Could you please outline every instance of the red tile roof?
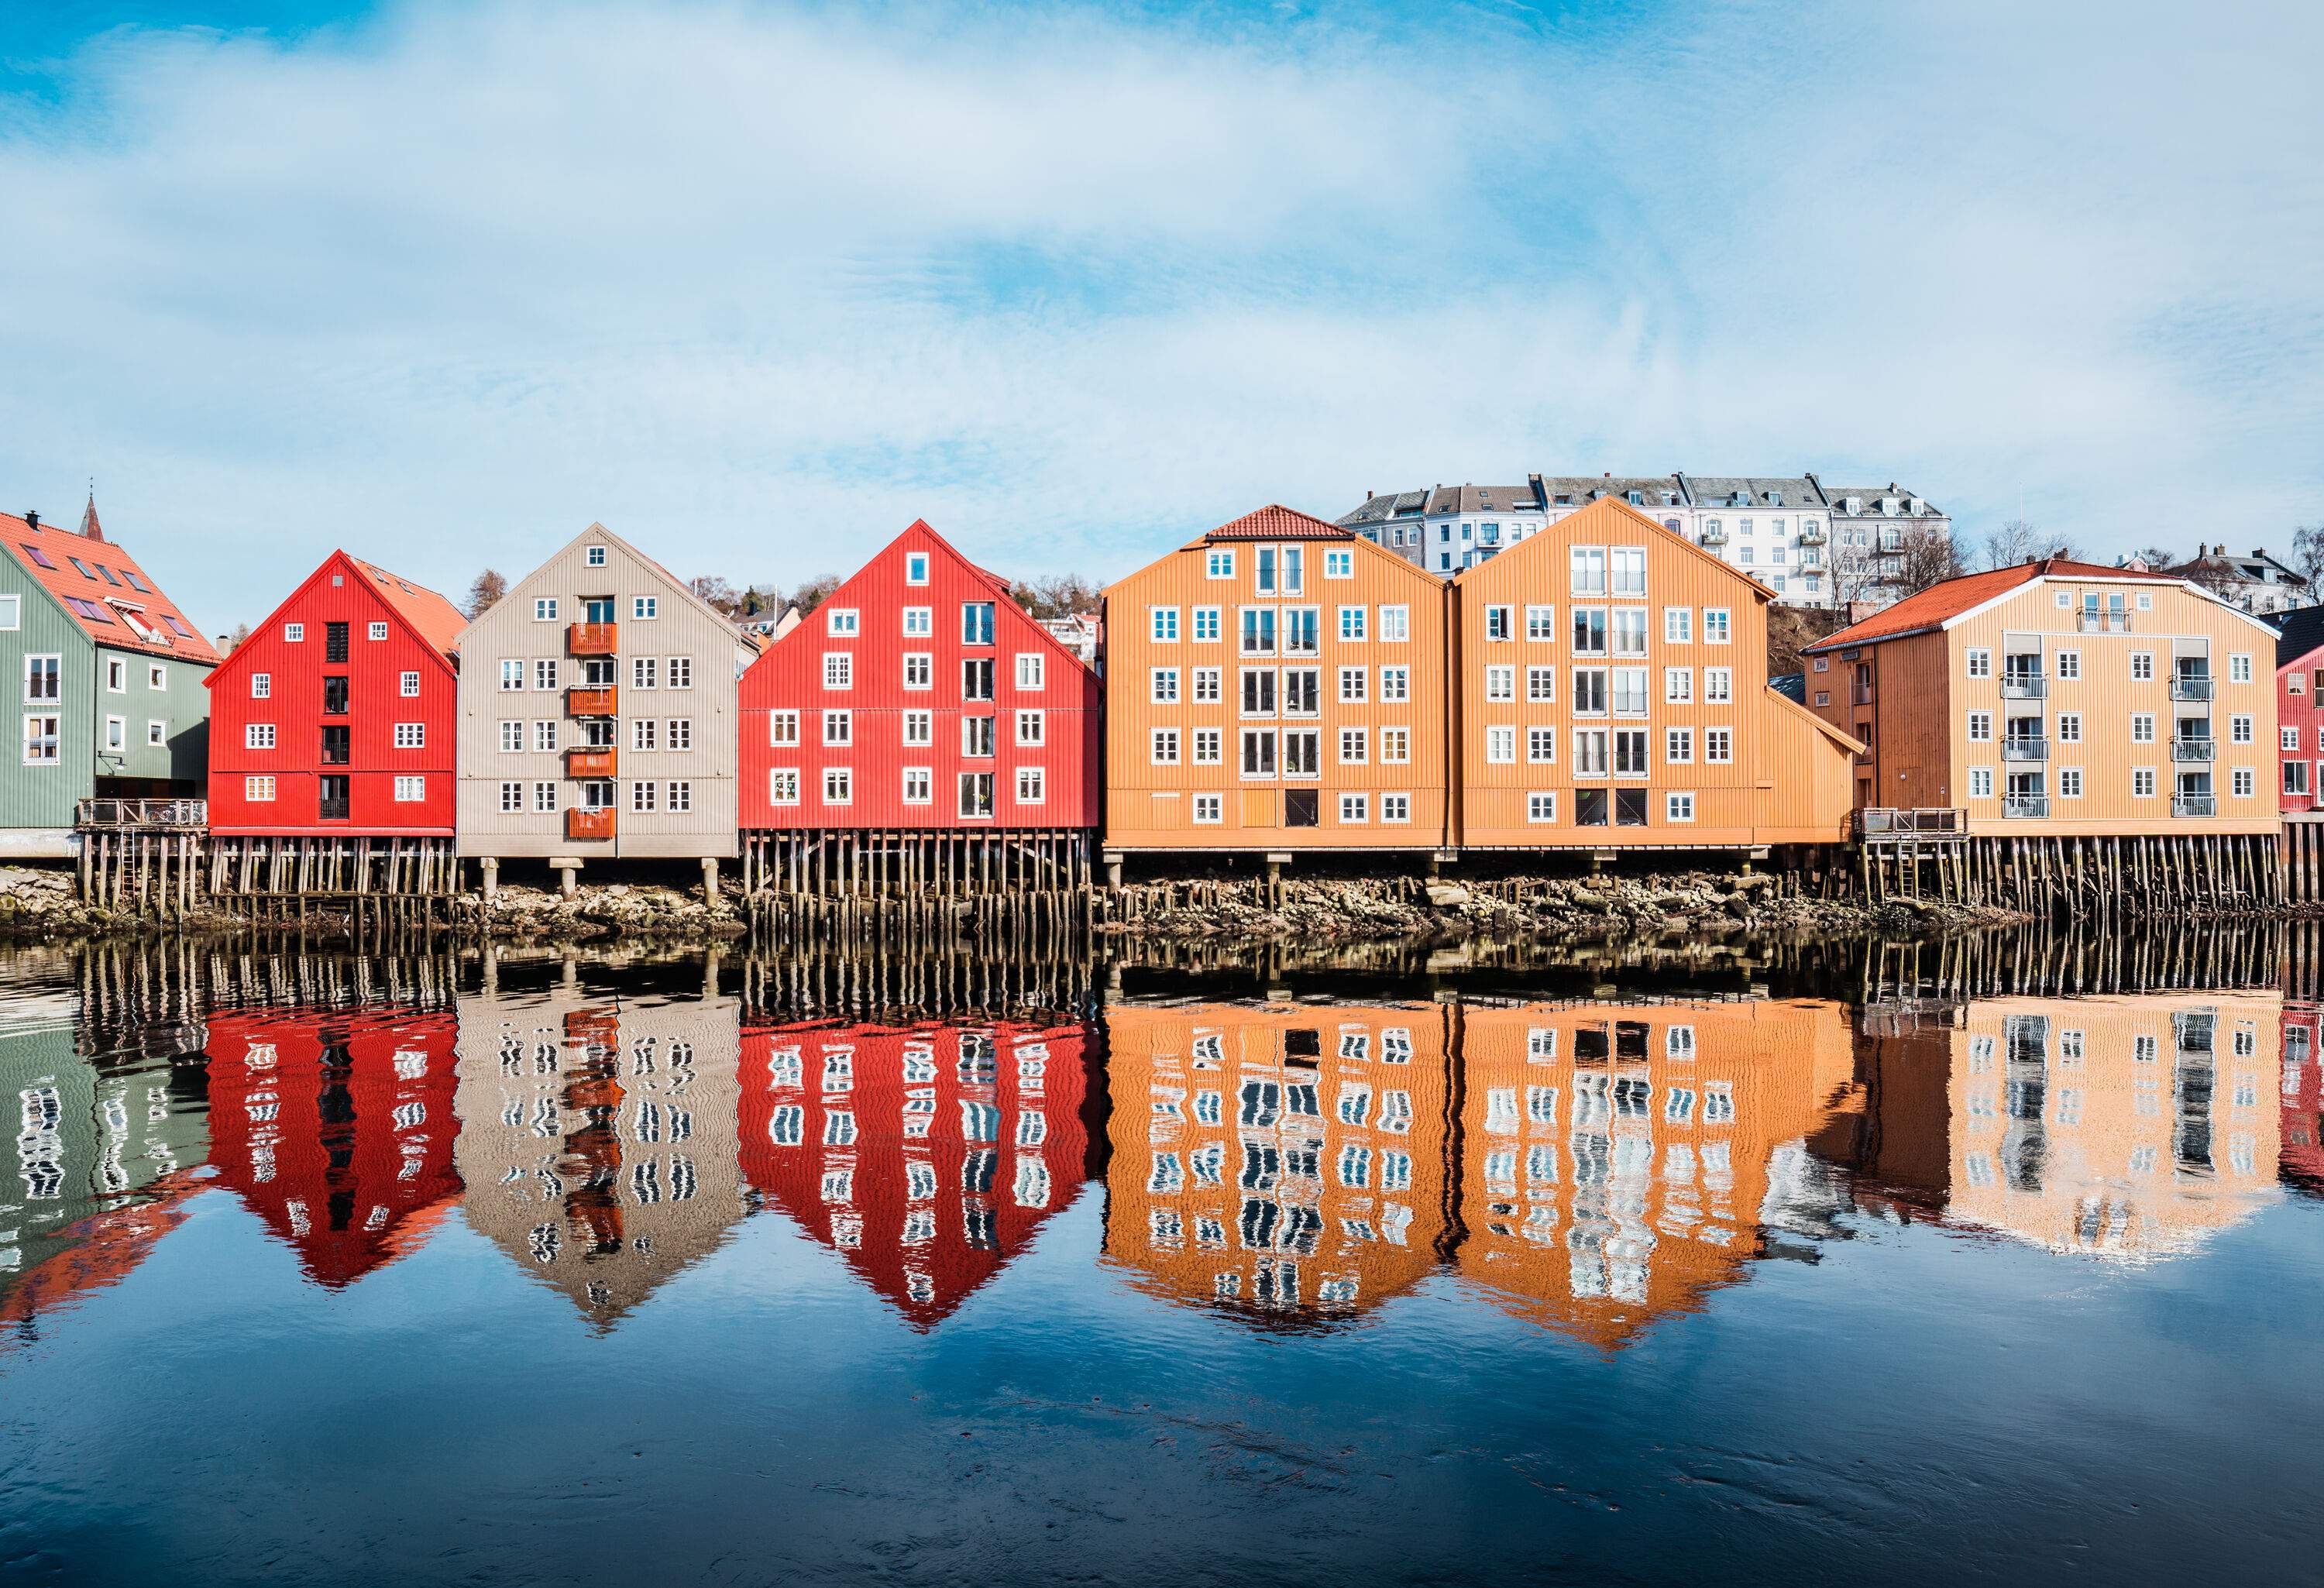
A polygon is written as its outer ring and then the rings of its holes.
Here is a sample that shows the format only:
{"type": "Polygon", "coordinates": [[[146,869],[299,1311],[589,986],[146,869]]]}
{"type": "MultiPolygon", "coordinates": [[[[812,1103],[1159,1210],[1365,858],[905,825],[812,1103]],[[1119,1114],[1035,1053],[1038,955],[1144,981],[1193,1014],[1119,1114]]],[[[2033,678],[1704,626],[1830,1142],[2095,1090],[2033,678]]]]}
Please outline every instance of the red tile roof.
{"type": "Polygon", "coordinates": [[[1877,642],[1932,629],[2010,590],[2043,577],[2128,580],[2155,584],[2172,584],[2174,580],[2128,573],[2122,568],[2054,557],[1957,577],[1934,585],[1840,631],[1805,650],[1814,652],[1877,642]]]}
{"type": "MultiPolygon", "coordinates": [[[[216,650],[118,543],[89,537],[43,522],[36,529],[22,518],[0,512],[0,545],[69,613],[94,642],[112,647],[212,665],[221,659],[216,650]]],[[[83,522],[94,522],[93,501],[83,522]]]]}
{"type": "Polygon", "coordinates": [[[1210,531],[1203,539],[1206,540],[1305,539],[1353,540],[1353,532],[1307,514],[1278,504],[1270,504],[1210,531]]]}
{"type": "Polygon", "coordinates": [[[429,644],[447,656],[453,655],[468,621],[444,596],[407,580],[391,571],[348,555],[347,560],[372,582],[376,593],[429,644]]]}

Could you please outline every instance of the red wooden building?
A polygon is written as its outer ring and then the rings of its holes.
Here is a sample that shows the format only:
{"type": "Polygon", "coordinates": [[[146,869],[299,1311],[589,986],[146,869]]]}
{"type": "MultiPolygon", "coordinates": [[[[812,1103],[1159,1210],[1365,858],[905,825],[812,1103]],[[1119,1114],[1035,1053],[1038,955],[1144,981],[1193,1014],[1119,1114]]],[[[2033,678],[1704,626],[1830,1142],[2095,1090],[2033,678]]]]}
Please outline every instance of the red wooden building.
{"type": "Polygon", "coordinates": [[[210,675],[209,810],[212,834],[221,838],[341,836],[438,840],[447,856],[455,829],[456,695],[456,647],[466,621],[445,597],[342,551],[336,551],[210,675]]]}
{"type": "Polygon", "coordinates": [[[742,1177],[761,1197],[827,1247],[920,1333],[931,1330],[1027,1248],[1039,1226],[1101,1171],[1091,1160],[1093,1091],[1088,1064],[1090,1028],[1001,1021],[974,1027],[876,1025],[812,1021],[745,1028],[742,1036],[741,1125],[742,1177]]]}
{"type": "Polygon", "coordinates": [[[752,663],[740,682],[741,817],[749,883],[805,889],[844,872],[927,885],[1038,886],[1045,881],[1085,882],[1089,846],[1099,816],[1102,726],[1098,675],[1009,597],[1004,581],[969,562],[923,522],[916,522],[752,663]]]}
{"type": "Polygon", "coordinates": [[[456,1021],[452,1012],[374,1007],[367,1010],[226,1010],[207,1020],[212,1166],[220,1177],[294,1253],[309,1281],[339,1288],[416,1248],[463,1195],[454,1159],[459,1123],[454,1109],[456,1021]]]}

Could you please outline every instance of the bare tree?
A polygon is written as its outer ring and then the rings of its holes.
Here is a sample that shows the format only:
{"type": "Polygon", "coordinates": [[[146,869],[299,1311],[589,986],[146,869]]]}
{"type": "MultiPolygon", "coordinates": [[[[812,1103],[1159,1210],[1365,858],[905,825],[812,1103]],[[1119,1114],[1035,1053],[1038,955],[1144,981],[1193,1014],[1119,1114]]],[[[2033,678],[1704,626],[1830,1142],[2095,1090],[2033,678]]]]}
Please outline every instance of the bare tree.
{"type": "Polygon", "coordinates": [[[469,590],[464,610],[466,615],[473,620],[479,617],[506,595],[509,586],[507,579],[496,570],[487,568],[477,575],[469,590]]]}
{"type": "Polygon", "coordinates": [[[1831,606],[1843,613],[1856,603],[1879,600],[1884,593],[1888,577],[1883,554],[1869,545],[1840,545],[1833,548],[1827,566],[1831,588],[1831,606]]]}
{"type": "Polygon", "coordinates": [[[1905,528],[1895,550],[1886,553],[1888,592],[1899,600],[1966,572],[1950,534],[1933,524],[1923,523],[1905,528]]]}
{"type": "Polygon", "coordinates": [[[719,576],[700,576],[689,580],[687,586],[692,593],[729,618],[737,615],[742,606],[742,597],[731,582],[719,576]]]}
{"type": "MultiPolygon", "coordinates": [[[[844,581],[840,575],[825,574],[808,580],[789,592],[788,599],[789,604],[796,606],[802,615],[811,613],[839,587],[844,581]]],[[[777,601],[774,605],[779,608],[782,603],[777,601]]]]}
{"type": "Polygon", "coordinates": [[[2176,565],[2179,559],[2172,552],[2157,545],[2140,549],[2136,554],[2137,559],[2146,563],[2151,571],[2159,571],[2176,565]]]}
{"type": "Polygon", "coordinates": [[[1009,587],[1011,599],[1034,617],[1047,620],[1097,611],[1101,604],[1102,586],[1095,581],[1079,574],[1059,574],[1028,581],[1013,581],[1009,587]]]}
{"type": "Polygon", "coordinates": [[[2293,531],[2288,564],[2307,581],[2312,590],[2324,577],[2324,524],[2298,525],[2293,531]]]}
{"type": "Polygon", "coordinates": [[[226,654],[230,655],[248,641],[254,632],[252,625],[245,622],[238,624],[230,635],[226,637],[226,642],[222,649],[226,654]]]}

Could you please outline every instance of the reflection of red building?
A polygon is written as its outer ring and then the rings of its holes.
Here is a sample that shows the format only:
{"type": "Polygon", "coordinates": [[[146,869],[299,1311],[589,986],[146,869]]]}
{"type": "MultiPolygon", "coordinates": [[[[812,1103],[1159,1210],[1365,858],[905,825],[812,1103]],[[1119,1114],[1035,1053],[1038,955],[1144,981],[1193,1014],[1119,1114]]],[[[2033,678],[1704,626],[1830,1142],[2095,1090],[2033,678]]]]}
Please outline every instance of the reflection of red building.
{"type": "Polygon", "coordinates": [[[2324,1195],[2324,1057],[2319,1051],[2319,1011],[2315,1004],[2286,1005],[2282,1021],[2281,1132],[2280,1177],[2285,1182],[2318,1195],[2324,1195]]]}
{"type": "Polygon", "coordinates": [[[1038,1226],[1096,1172],[1088,1159],[1093,1137],[1084,1113],[1092,1094],[1085,1061],[1090,1028],[1001,1022],[971,1027],[802,1024],[747,1028],[742,1035],[741,1156],[745,1181],[839,1256],[920,1331],[932,1329],[1026,1247],[1038,1226]]]}
{"type": "Polygon", "coordinates": [[[296,1253],[309,1278],[329,1288],[342,1287],[412,1249],[462,1193],[452,1154],[458,1126],[453,1105],[456,1023],[452,1013],[395,1010],[261,1010],[221,1011],[208,1020],[212,1162],[219,1176],[296,1253]]]}
{"type": "Polygon", "coordinates": [[[195,1169],[172,1170],[143,1189],[131,1202],[98,1213],[60,1232],[61,1238],[73,1243],[21,1274],[0,1297],[0,1343],[52,1312],[73,1305],[90,1293],[118,1284],[144,1261],[160,1241],[186,1219],[186,1203],[207,1184],[195,1169]]]}

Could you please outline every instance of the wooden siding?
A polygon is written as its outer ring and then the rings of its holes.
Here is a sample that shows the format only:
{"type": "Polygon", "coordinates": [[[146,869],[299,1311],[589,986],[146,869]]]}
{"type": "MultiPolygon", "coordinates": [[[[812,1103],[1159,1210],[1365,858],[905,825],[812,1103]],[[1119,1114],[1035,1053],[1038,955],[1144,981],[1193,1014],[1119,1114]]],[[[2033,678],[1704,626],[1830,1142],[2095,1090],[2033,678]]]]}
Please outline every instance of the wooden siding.
{"type": "Polygon", "coordinates": [[[13,558],[0,558],[0,596],[16,596],[17,625],[0,630],[0,680],[14,706],[8,716],[9,743],[0,746],[0,830],[68,832],[73,825],[75,802],[94,794],[97,733],[93,702],[101,687],[96,677],[96,648],[78,623],[13,558]],[[24,718],[34,714],[59,716],[60,734],[59,760],[46,764],[26,764],[24,751],[24,718]],[[60,696],[54,704],[26,700],[26,658],[50,655],[60,657],[60,696]]]}
{"type": "Polygon", "coordinates": [[[2307,814],[2324,808],[2324,692],[2319,692],[2319,682],[2324,682],[2324,651],[2313,651],[2275,669],[2278,716],[2277,783],[2279,810],[2286,814],[2307,814]],[[2298,762],[2302,787],[2293,787],[2285,769],[2298,762]]]}
{"type": "Polygon", "coordinates": [[[1766,687],[1766,589],[1620,501],[1605,497],[1459,576],[1452,584],[1458,614],[1459,843],[1476,847],[1751,847],[1777,842],[1836,841],[1846,829],[1852,752],[1766,687]],[[1622,734],[1643,735],[1644,753],[1625,774],[1618,752],[1622,734]],[[1643,822],[1620,824],[1619,795],[1644,794],[1643,822]],[[1581,712],[1583,674],[1602,681],[1605,705],[1581,712]],[[1617,631],[1626,619],[1644,630],[1628,647],[1617,631]],[[1643,694],[1619,688],[1624,673],[1643,678],[1643,694]],[[1582,822],[1583,799],[1598,806],[1595,825],[1582,822]],[[1585,773],[1581,734],[1596,736],[1585,773]],[[1721,735],[1727,759],[1711,758],[1721,735]],[[1609,568],[1628,552],[1628,569],[1609,568]]]}
{"type": "Polygon", "coordinates": [[[222,836],[347,834],[452,836],[454,827],[458,677],[450,660],[388,604],[353,559],[341,550],[325,560],[216,671],[209,688],[214,730],[209,790],[211,830],[222,836]],[[326,822],[319,815],[319,779],[342,774],[350,780],[347,817],[326,822]],[[350,761],[327,767],[319,757],[326,725],[348,729],[350,761]],[[325,677],[348,679],[347,711],[324,712],[325,677]],[[347,623],[347,659],[336,663],[326,660],[328,623],[347,623]],[[400,802],[394,794],[401,777],[424,778],[424,799],[400,802]],[[272,748],[251,748],[248,729],[264,724],[274,729],[272,748]],[[422,742],[418,747],[398,747],[399,724],[419,724],[422,742]],[[254,776],[273,779],[273,799],[253,799],[248,787],[254,776]],[[405,673],[416,675],[418,696],[401,693],[405,673]],[[385,625],[383,639],[370,638],[374,623],[385,625]],[[263,697],[253,691],[261,676],[267,681],[263,697]],[[301,639],[286,638],[295,624],[301,639]]]}
{"type": "Polygon", "coordinates": [[[1094,827],[1099,804],[1101,693],[1098,676],[1008,597],[996,580],[967,561],[924,522],[915,522],[752,664],[740,688],[741,823],[752,829],[1053,829],[1094,827]],[[990,817],[964,817],[959,780],[977,772],[994,780],[990,817]],[[992,755],[966,754],[964,723],[972,716],[992,718],[992,755]],[[971,702],[964,697],[964,662],[991,663],[992,697],[971,702]],[[964,637],[964,605],[992,608],[991,642],[971,643],[964,637]],[[826,745],[822,725],[825,711],[847,712],[848,743],[826,745]],[[825,772],[846,771],[850,797],[844,804],[825,801],[825,772]],[[905,769],[925,775],[929,791],[924,803],[905,802],[905,769]],[[774,804],[771,785],[778,771],[797,781],[796,801],[774,804]],[[907,713],[928,716],[927,743],[905,743],[907,713]],[[1020,742],[1019,716],[1039,713],[1039,742],[1020,742]],[[926,557],[928,577],[918,585],[908,580],[908,559],[926,557]],[[925,632],[906,632],[906,609],[927,612],[925,632]],[[1021,771],[1039,771],[1038,799],[1026,799],[1021,771]],[[844,659],[844,686],[826,678],[826,659],[844,659]],[[777,712],[792,733],[785,744],[772,742],[777,712]],[[907,660],[927,670],[925,684],[908,684],[907,660]],[[1020,683],[1026,657],[1039,669],[1038,686],[1020,683]],[[835,614],[852,614],[853,632],[834,632],[835,614]]]}
{"type": "Polygon", "coordinates": [[[1451,815],[1446,786],[1446,586],[1374,543],[1317,522],[1313,535],[1270,541],[1199,539],[1111,586],[1105,594],[1106,760],[1105,842],[1111,848],[1218,850],[1434,849],[1449,841],[1451,815]],[[1245,656],[1240,640],[1243,611],[1314,610],[1320,639],[1314,655],[1282,656],[1280,626],[1274,651],[1245,656]],[[1255,587],[1259,553],[1296,545],[1304,560],[1300,592],[1263,597],[1255,587]],[[1281,674],[1287,668],[1316,670],[1319,703],[1314,716],[1284,715],[1281,674]],[[1286,732],[1318,734],[1317,775],[1287,777],[1281,735],[1286,732]],[[1273,775],[1244,777],[1240,768],[1244,733],[1277,734],[1273,775]],[[1244,671],[1274,672],[1275,711],[1245,715],[1241,705],[1244,671]],[[1318,819],[1314,826],[1286,826],[1286,798],[1314,792],[1318,819]],[[1407,760],[1382,762],[1384,729],[1408,734],[1407,760]],[[1381,700],[1383,669],[1404,669],[1404,699],[1381,700]],[[1341,699],[1341,669],[1361,669],[1364,699],[1341,699]],[[1176,733],[1176,764],[1156,763],[1156,732],[1176,733]],[[1384,640],[1382,610],[1405,609],[1406,638],[1384,640]],[[1218,700],[1196,700],[1196,671],[1218,669],[1218,700]],[[1217,762],[1195,762],[1197,732],[1219,734],[1217,762]],[[1342,760],[1342,730],[1360,733],[1364,761],[1342,760]],[[1340,636],[1342,608],[1362,614],[1362,639],[1340,636]],[[1384,796],[1409,800],[1407,820],[1383,821],[1384,796]],[[1155,639],[1156,610],[1176,614],[1176,639],[1155,639]],[[1218,611],[1217,638],[1196,639],[1197,613],[1218,611]],[[1218,820],[1197,823],[1194,814],[1198,795],[1217,799],[1218,820]],[[1212,577],[1207,559],[1213,549],[1231,554],[1231,572],[1212,577]],[[1351,559],[1346,577],[1328,576],[1326,556],[1340,551],[1351,559]],[[1176,699],[1157,699],[1157,670],[1173,678],[1176,699]],[[1342,795],[1361,796],[1362,820],[1342,811],[1342,795]]]}
{"type": "Polygon", "coordinates": [[[459,689],[457,836],[462,855],[509,857],[732,857],[737,846],[736,681],[752,654],[730,622],[691,594],[674,576],[602,527],[594,525],[515,586],[463,634],[459,689]],[[565,813],[580,801],[580,781],[567,775],[567,749],[579,741],[577,721],[567,709],[566,689],[583,677],[581,660],[567,654],[567,625],[581,620],[583,598],[604,596],[615,600],[617,716],[614,836],[581,841],[565,836],[565,813]],[[633,750],[640,719],[655,721],[660,746],[671,719],[691,724],[690,750],[633,750]],[[690,660],[693,683],[684,690],[667,688],[667,665],[673,656],[690,660]],[[690,785],[691,809],[675,814],[667,808],[667,787],[674,780],[690,785]],[[503,781],[523,784],[525,811],[503,812],[499,794],[503,781]],[[524,751],[500,749],[501,722],[522,722],[524,751]],[[535,723],[558,724],[558,750],[534,751],[535,723]],[[532,789],[539,781],[556,785],[556,812],[533,810],[532,789]],[[548,694],[534,688],[536,663],[555,661],[557,689],[548,694]],[[657,662],[657,689],[636,688],[636,663],[642,658],[657,662]],[[502,663],[523,662],[525,688],[502,688],[502,663]],[[656,784],[655,810],[636,811],[636,786],[643,780],[656,784]],[[634,605],[641,596],[655,601],[655,617],[638,620],[634,605]],[[536,600],[557,601],[554,619],[535,618],[536,600]],[[604,547],[603,564],[591,566],[588,552],[604,547]]]}
{"type": "MultiPolygon", "coordinates": [[[[1974,831],[1995,836],[2132,836],[2273,832],[2278,823],[2277,693],[2272,632],[2257,621],[2178,581],[2061,575],[2034,577],[1934,632],[1862,646],[1860,660],[1871,668],[1876,741],[1871,804],[1966,808],[1974,831]],[[2035,700],[2004,698],[2005,659],[2014,647],[2040,655],[2045,694],[2035,700]],[[2214,697],[2209,704],[2174,701],[2171,683],[2175,655],[2201,656],[2209,665],[2214,697]],[[2216,815],[2173,816],[2175,772],[2209,770],[2216,815]],[[2042,771],[2048,816],[2005,815],[2009,772],[2042,771]],[[2215,756],[2208,762],[2174,762],[2172,740],[2181,716],[2209,720],[2215,756]],[[2126,596],[2122,632],[2083,632],[2080,617],[2084,592],[2126,596]],[[2037,724],[2049,752],[2045,762],[2011,762],[2003,756],[2012,718],[2037,724]],[[1970,740],[1972,714],[1990,716],[1990,740],[1970,740]],[[2134,794],[2135,769],[2154,771],[2153,793],[2134,794]],[[2134,717],[2153,717],[2153,742],[2134,741],[2134,717]],[[2060,772],[2080,771],[2081,795],[2063,795],[2060,772]],[[2236,795],[2233,773],[2238,767],[2251,773],[2251,793],[2236,795]],[[2061,739],[2061,716],[2078,718],[2079,740],[2061,739]],[[1975,769],[1991,774],[1991,793],[1973,793],[1975,769]],[[1971,651],[1986,654],[1985,675],[1969,676],[1971,651]],[[2151,658],[2152,677],[2135,677],[2134,657],[2151,658]],[[2248,658],[2248,679],[2235,681],[2235,657],[2248,658]],[[2074,676],[2061,676],[2061,657],[2071,657],[2074,676]]],[[[1832,703],[1813,709],[1835,725],[1864,719],[1864,707],[1842,706],[1857,661],[1831,652],[1829,673],[1808,672],[1811,703],[1828,688],[1832,703]]]]}

